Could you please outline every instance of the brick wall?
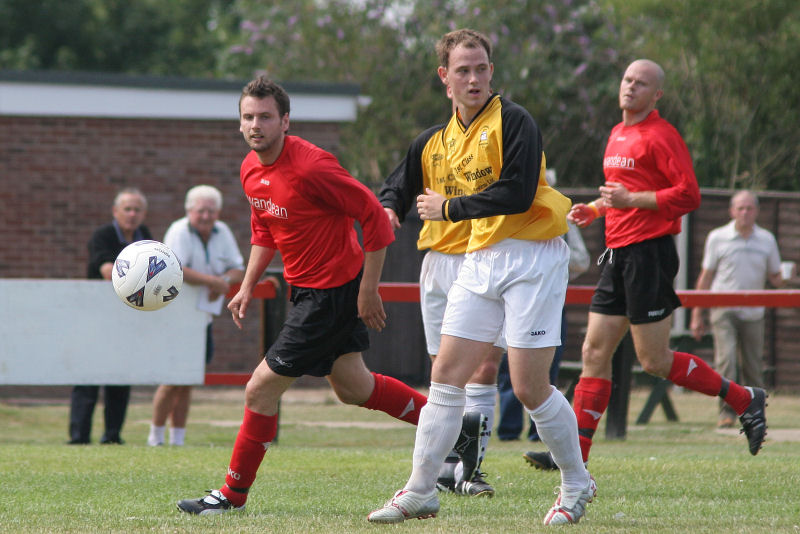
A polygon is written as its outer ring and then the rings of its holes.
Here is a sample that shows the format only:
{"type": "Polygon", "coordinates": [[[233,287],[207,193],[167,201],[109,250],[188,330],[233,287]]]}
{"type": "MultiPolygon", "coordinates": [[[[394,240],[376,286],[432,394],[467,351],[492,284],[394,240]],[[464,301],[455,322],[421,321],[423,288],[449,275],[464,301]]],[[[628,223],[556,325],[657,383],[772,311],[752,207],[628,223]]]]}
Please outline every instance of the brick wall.
{"type": "MultiPolygon", "coordinates": [[[[238,168],[247,150],[235,121],[158,120],[0,117],[0,278],[85,278],[88,240],[94,228],[111,220],[110,205],[118,188],[131,185],[140,187],[148,197],[149,211],[146,223],[160,240],[170,222],[184,215],[183,200],[187,188],[204,182],[220,188],[225,198],[222,217],[231,227],[246,258],[249,251],[249,209],[238,182],[238,168]]],[[[373,348],[364,355],[371,368],[419,384],[426,384],[428,368],[417,305],[391,304],[386,307],[391,314],[390,327],[383,334],[371,335],[373,348]]],[[[800,343],[793,334],[800,329],[800,319],[797,309],[780,309],[769,312],[765,357],[776,387],[800,390],[800,343]]],[[[261,358],[260,314],[250,314],[243,333],[239,332],[225,314],[215,320],[216,352],[211,371],[250,371],[261,358]]],[[[800,193],[760,193],[761,213],[758,223],[777,234],[783,259],[800,262],[800,193]]],[[[704,239],[710,229],[727,222],[728,191],[703,190],[702,206],[692,214],[689,226],[690,252],[687,264],[690,287],[699,273],[704,239]]],[[[407,253],[414,248],[414,229],[405,228],[389,251],[383,280],[417,281],[420,255],[407,253]]],[[[340,129],[334,123],[294,123],[291,132],[336,153],[340,129]]],[[[568,308],[569,328],[565,359],[579,360],[587,310],[583,305],[568,308]]],[[[595,224],[582,232],[593,260],[604,248],[602,224],[595,224]]],[[[588,272],[573,281],[576,285],[594,285],[600,272],[593,262],[588,272]]],[[[596,197],[596,188],[564,190],[576,202],[596,197]]],[[[700,354],[710,360],[709,349],[700,354]]]]}
{"type": "MultiPolygon", "coordinates": [[[[210,184],[222,190],[224,202],[221,218],[231,226],[246,262],[249,251],[249,206],[239,185],[239,165],[247,150],[236,121],[216,121],[1,117],[0,124],[0,278],[85,278],[88,258],[87,243],[95,228],[111,221],[111,204],[117,190],[125,186],[137,186],[147,195],[149,207],[146,222],[156,239],[162,239],[169,223],[185,214],[183,204],[186,191],[196,184],[210,184]]],[[[252,313],[248,318],[245,333],[240,333],[225,314],[215,320],[216,351],[211,370],[251,370],[259,360],[261,353],[260,314],[252,313]]],[[[336,124],[293,123],[291,133],[301,136],[335,153],[338,146],[339,130],[336,124]]]]}

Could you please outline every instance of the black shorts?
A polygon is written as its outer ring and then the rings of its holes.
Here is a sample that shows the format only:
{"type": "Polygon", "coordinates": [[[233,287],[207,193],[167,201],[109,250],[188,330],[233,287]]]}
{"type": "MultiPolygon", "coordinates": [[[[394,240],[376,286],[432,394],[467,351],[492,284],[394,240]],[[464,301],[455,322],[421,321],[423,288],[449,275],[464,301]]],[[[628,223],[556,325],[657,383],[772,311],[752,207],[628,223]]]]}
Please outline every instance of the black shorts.
{"type": "Polygon", "coordinates": [[[657,322],[669,316],[673,310],[681,306],[681,302],[674,290],[674,279],[678,271],[679,261],[673,237],[668,235],[616,249],[608,249],[604,254],[604,262],[599,281],[592,298],[590,311],[606,315],[626,315],[632,325],[657,322]]]}
{"type": "Polygon", "coordinates": [[[330,374],[334,361],[341,355],[363,351],[370,347],[367,327],[358,316],[357,300],[361,278],[360,273],[355,279],[340,287],[325,289],[302,288],[293,286],[291,290],[292,307],[277,339],[267,351],[265,358],[271,370],[282,376],[295,377],[306,375],[322,377],[330,374]]]}

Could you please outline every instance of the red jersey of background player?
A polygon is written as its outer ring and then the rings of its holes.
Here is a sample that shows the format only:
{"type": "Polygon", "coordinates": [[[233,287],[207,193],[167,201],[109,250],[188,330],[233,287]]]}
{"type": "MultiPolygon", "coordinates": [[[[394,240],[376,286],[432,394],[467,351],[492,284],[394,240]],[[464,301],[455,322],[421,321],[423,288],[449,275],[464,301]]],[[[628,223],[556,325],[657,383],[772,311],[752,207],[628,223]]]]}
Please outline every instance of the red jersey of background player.
{"type": "Polygon", "coordinates": [[[281,154],[272,165],[262,165],[253,150],[243,160],[240,175],[243,189],[251,206],[251,244],[280,250],[284,266],[284,275],[288,283],[301,287],[321,289],[338,287],[354,279],[362,268],[364,256],[354,228],[354,219],[361,224],[365,251],[374,251],[385,247],[394,240],[394,235],[386,214],[373,193],[344,170],[333,155],[298,137],[287,135],[281,154]]]}
{"type": "Polygon", "coordinates": [[[606,247],[617,248],[670,234],[678,234],[681,229],[680,217],[698,207],[700,203],[700,193],[689,152],[682,138],[675,128],[660,116],[657,110],[653,110],[643,121],[631,126],[625,126],[623,122],[615,126],[610,134],[604,156],[603,165],[606,182],[617,182],[623,184],[630,192],[656,191],[658,210],[633,208],[619,209],[609,208],[605,215],[606,247]]]}

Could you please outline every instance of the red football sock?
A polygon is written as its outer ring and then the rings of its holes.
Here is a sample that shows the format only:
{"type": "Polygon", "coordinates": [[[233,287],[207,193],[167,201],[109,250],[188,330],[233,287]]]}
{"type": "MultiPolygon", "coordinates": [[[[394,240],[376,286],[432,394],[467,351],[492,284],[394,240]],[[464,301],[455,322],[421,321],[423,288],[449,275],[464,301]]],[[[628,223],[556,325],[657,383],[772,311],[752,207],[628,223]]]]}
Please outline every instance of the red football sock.
{"type": "Polygon", "coordinates": [[[591,377],[581,377],[574,391],[573,408],[576,414],[578,426],[579,438],[583,461],[587,463],[592,443],[592,439],[600,420],[608,405],[611,396],[612,382],[606,379],[591,377]]]}
{"type": "Polygon", "coordinates": [[[750,392],[745,388],[735,383],[724,379],[702,359],[694,355],[676,351],[668,379],[677,385],[711,396],[720,396],[739,414],[743,413],[749,404],[751,399],[750,392]]]}
{"type": "Polygon", "coordinates": [[[273,440],[277,432],[278,415],[268,416],[257,413],[245,407],[243,421],[236,439],[224,486],[219,490],[235,507],[243,506],[247,498],[247,493],[255,480],[258,469],[269,445],[273,440]]]}
{"type": "Polygon", "coordinates": [[[379,374],[373,372],[374,382],[374,389],[369,399],[362,406],[369,409],[382,411],[398,419],[405,421],[414,425],[418,424],[420,409],[427,403],[427,397],[400,381],[392,377],[379,374]]]}

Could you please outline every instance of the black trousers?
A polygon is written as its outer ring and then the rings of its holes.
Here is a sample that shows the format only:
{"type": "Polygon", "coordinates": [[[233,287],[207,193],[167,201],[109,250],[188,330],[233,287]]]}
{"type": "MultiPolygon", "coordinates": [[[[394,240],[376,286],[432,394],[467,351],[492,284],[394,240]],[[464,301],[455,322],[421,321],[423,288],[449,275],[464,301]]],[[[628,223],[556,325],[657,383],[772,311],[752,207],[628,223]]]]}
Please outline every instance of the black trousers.
{"type": "MultiPolygon", "coordinates": [[[[90,443],[93,414],[98,398],[100,386],[75,386],[71,394],[71,401],[69,431],[70,441],[74,443],[90,443]]],[[[120,434],[124,421],[130,396],[130,386],[104,386],[104,411],[105,431],[101,439],[101,443],[121,443],[120,434]]]]}

